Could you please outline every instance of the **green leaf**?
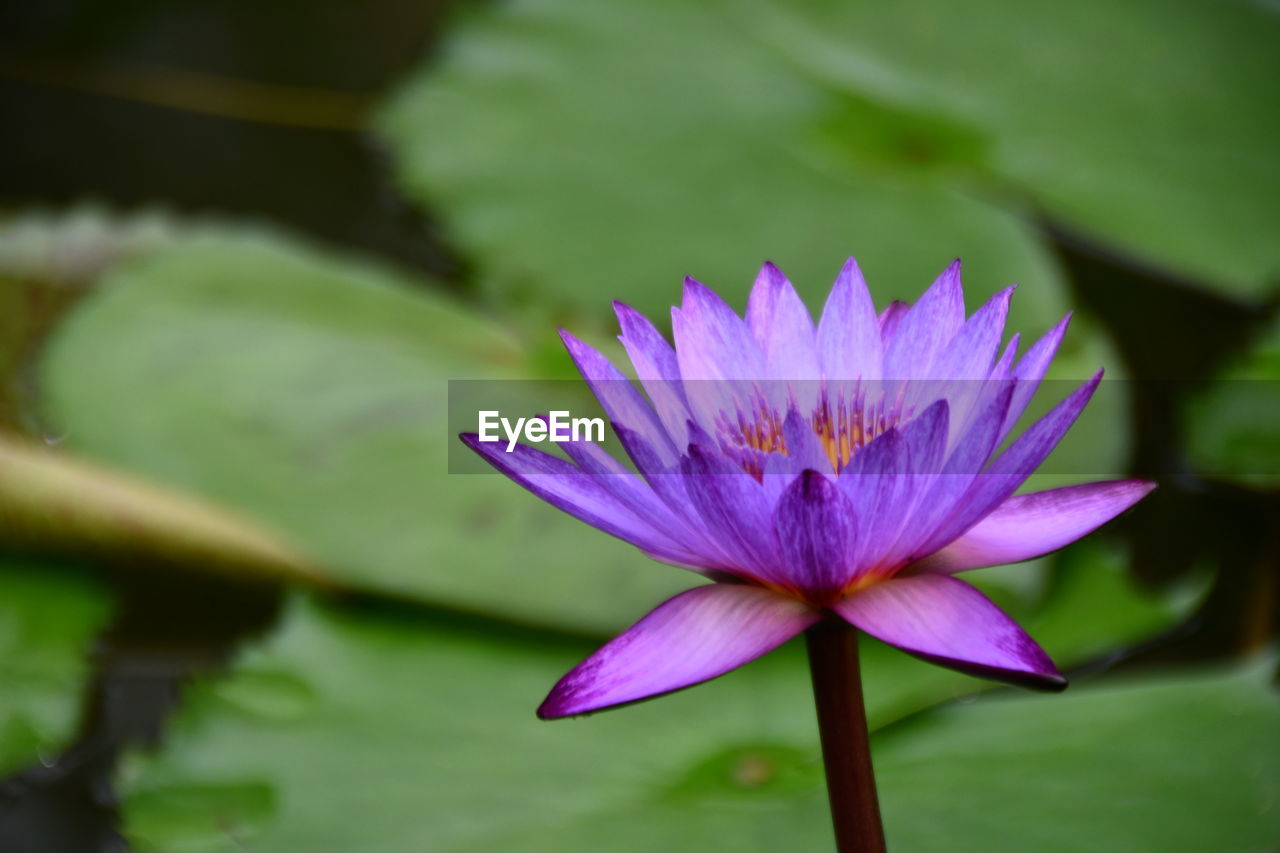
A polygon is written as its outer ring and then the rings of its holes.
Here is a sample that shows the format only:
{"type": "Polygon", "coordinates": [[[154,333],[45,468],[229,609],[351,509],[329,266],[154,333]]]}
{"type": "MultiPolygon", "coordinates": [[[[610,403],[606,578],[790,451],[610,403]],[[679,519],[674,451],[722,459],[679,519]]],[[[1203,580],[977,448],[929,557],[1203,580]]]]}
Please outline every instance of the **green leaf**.
{"type": "Polygon", "coordinates": [[[1217,378],[1191,401],[1188,414],[1189,452],[1202,473],[1235,481],[1257,488],[1274,490],[1280,487],[1280,320],[1271,325],[1241,358],[1221,372],[1217,378]]]}
{"type": "Polygon", "coordinates": [[[90,643],[108,617],[108,602],[99,587],[88,575],[58,570],[28,561],[6,560],[0,563],[0,710],[0,775],[39,760],[51,761],[70,740],[84,693],[90,643]]]}
{"type": "Polygon", "coordinates": [[[73,450],[232,507],[279,530],[327,576],[352,586],[577,631],[605,633],[629,623],[663,598],[693,584],[694,575],[655,564],[635,550],[553,509],[498,475],[450,475],[445,461],[457,438],[446,431],[447,380],[470,376],[491,379],[523,376],[522,353],[499,329],[412,280],[268,237],[242,234],[192,238],[137,257],[113,270],[52,335],[41,368],[45,419],[73,450]]]}
{"type": "MultiPolygon", "coordinates": [[[[133,762],[122,780],[127,834],[143,850],[230,850],[246,843],[279,851],[330,849],[505,851],[698,849],[714,844],[745,851],[822,850],[831,847],[806,667],[795,643],[712,683],[630,708],[555,724],[537,721],[531,711],[554,680],[586,650],[436,627],[425,621],[397,623],[322,609],[299,599],[279,634],[247,657],[228,682],[202,684],[184,708],[164,753],[133,762]]],[[[874,749],[888,831],[894,849],[1076,850],[1085,836],[1101,849],[1183,850],[1262,850],[1280,827],[1280,816],[1269,801],[1280,781],[1277,705],[1258,672],[1173,678],[1129,687],[1080,688],[1061,697],[992,699],[924,715],[876,735],[874,749]]],[[[882,684],[869,673],[866,692],[874,697],[882,684]]]]}
{"type": "Polygon", "coordinates": [[[1268,851],[1280,833],[1280,815],[1274,800],[1280,775],[1280,701],[1267,683],[1270,665],[1234,672],[1176,673],[1123,685],[1111,684],[1058,697],[1002,698],[947,709],[888,733],[876,744],[879,782],[885,792],[884,815],[895,849],[906,851],[1077,850],[1268,851]]]}
{"type": "Polygon", "coordinates": [[[975,129],[881,99],[856,96],[822,84],[789,58],[748,35],[742,11],[727,3],[601,3],[582,0],[503,3],[469,14],[442,51],[398,92],[380,120],[409,193],[445,211],[456,241],[471,253],[488,292],[510,301],[545,299],[599,318],[616,298],[661,319],[678,296],[681,275],[693,275],[741,307],[749,284],[765,258],[778,262],[817,312],[845,256],[856,254],[879,301],[916,297],[954,256],[964,257],[972,304],[1013,281],[1024,285],[1015,300],[1012,327],[1036,335],[1065,314],[1058,270],[1023,217],[972,192],[973,177],[984,169],[987,141],[975,129]],[[849,157],[844,143],[855,138],[864,149],[849,157]]]}
{"type": "Polygon", "coordinates": [[[1011,326],[1037,332],[1062,313],[1059,275],[1024,210],[1040,208],[1099,241],[1241,295],[1259,296],[1280,267],[1280,251],[1267,228],[1280,217],[1280,169],[1271,150],[1280,125],[1274,108],[1280,71],[1276,16],[1256,5],[1181,1],[1175,13],[1156,0],[1118,6],[1100,1],[1049,6],[990,0],[979,6],[924,0],[884,8],[828,0],[616,3],[581,0],[515,0],[471,12],[448,44],[398,92],[380,119],[408,192],[442,210],[492,293],[511,300],[546,294],[565,306],[597,312],[613,297],[657,313],[673,301],[679,276],[688,273],[729,294],[741,293],[764,257],[780,262],[813,305],[846,255],[858,255],[879,298],[915,296],[952,256],[964,256],[975,298],[1015,280],[1023,284],[1011,326]]]}
{"type": "Polygon", "coordinates": [[[1256,298],[1275,290],[1280,272],[1280,247],[1271,235],[1280,213],[1280,165],[1273,153],[1280,117],[1273,105],[1280,96],[1280,17],[1265,3],[1143,0],[1121,4],[1092,0],[1067,4],[1030,4],[1007,0],[959,4],[936,0],[912,0],[886,7],[821,0],[742,0],[730,6],[752,35],[780,51],[828,88],[873,97],[976,129],[987,141],[987,164],[992,176],[1057,219],[1100,242],[1241,297],[1256,298]]]}

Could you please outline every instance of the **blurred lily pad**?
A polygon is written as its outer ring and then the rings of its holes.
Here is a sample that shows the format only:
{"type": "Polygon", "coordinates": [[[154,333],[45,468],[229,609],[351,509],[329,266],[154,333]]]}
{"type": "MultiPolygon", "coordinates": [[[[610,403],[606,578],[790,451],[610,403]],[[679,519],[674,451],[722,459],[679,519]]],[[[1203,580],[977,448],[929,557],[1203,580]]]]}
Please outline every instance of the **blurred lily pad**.
{"type": "MultiPolygon", "coordinates": [[[[227,683],[205,683],[190,696],[163,754],[137,758],[122,778],[127,833],[140,850],[229,850],[248,843],[280,851],[330,849],[473,851],[652,850],[657,844],[685,850],[713,840],[737,850],[829,850],[830,840],[806,667],[795,644],[707,685],[627,709],[560,723],[539,723],[530,712],[555,678],[586,650],[534,641],[345,614],[299,600],[280,633],[246,658],[227,683]],[[283,714],[250,697],[285,675],[308,696],[283,714]]],[[[1258,670],[1076,691],[1061,697],[1002,699],[928,713],[877,734],[874,746],[890,840],[896,849],[1079,850],[1080,832],[1096,834],[1098,849],[1144,849],[1153,838],[1161,851],[1263,850],[1280,826],[1274,803],[1280,710],[1258,670]]]]}
{"type": "Polygon", "coordinates": [[[1169,673],[1158,679],[1087,689],[1059,697],[1003,697],[945,709],[885,734],[877,744],[878,777],[883,790],[885,818],[895,850],[1011,851],[1146,850],[1182,851],[1223,850],[1261,853],[1271,849],[1280,830],[1280,812],[1274,804],[1280,773],[1280,699],[1267,683],[1272,666],[1257,665],[1233,672],[1169,673]]]}
{"type": "Polygon", "coordinates": [[[380,120],[408,192],[446,211],[456,241],[471,254],[488,292],[507,301],[549,301],[592,318],[607,314],[611,299],[620,299],[661,319],[678,296],[680,276],[693,274],[742,308],[749,283],[765,258],[778,262],[816,312],[845,257],[856,254],[878,299],[915,298],[955,255],[965,259],[971,302],[1015,281],[1024,285],[1015,300],[1012,326],[1036,335],[1066,313],[1057,270],[1024,218],[971,192],[988,159],[988,141],[979,130],[887,101],[836,90],[749,32],[751,6],[671,0],[643,4],[570,0],[522,0],[470,11],[443,49],[396,93],[380,120]]]}
{"type": "Polygon", "coordinates": [[[91,642],[109,615],[108,601],[97,583],[85,574],[55,570],[37,563],[7,559],[0,561],[0,690],[0,775],[39,760],[52,761],[71,738],[82,698],[91,642]]]}
{"type": "Polygon", "coordinates": [[[845,254],[858,256],[879,298],[914,297],[953,255],[966,259],[973,298],[1020,281],[1012,326],[1031,333],[1064,313],[1059,276],[1024,208],[1040,207],[1104,243],[1243,295],[1261,294],[1280,270],[1280,251],[1267,230],[1280,214],[1280,171],[1272,154],[1280,64],[1274,47],[1279,23],[1262,5],[1180,2],[1175,11],[1154,0],[1119,7],[1102,1],[1052,6],[990,0],[978,6],[923,0],[883,8],[828,0],[614,3],[585,0],[517,0],[468,11],[451,41],[396,93],[380,120],[408,192],[446,211],[457,242],[470,252],[489,291],[504,300],[554,299],[564,307],[599,312],[614,297],[659,314],[673,299],[678,275],[689,273],[728,294],[740,293],[765,256],[779,262],[813,304],[825,291],[845,254]]]}
{"type": "Polygon", "coordinates": [[[1257,488],[1274,490],[1280,487],[1280,320],[1266,330],[1247,353],[1226,369],[1191,401],[1188,414],[1189,451],[1198,468],[1206,475],[1232,480],[1257,488]]]}
{"type": "Polygon", "coordinates": [[[447,379],[522,377],[523,352],[499,328],[415,282],[388,271],[316,252],[277,238],[243,234],[195,236],[136,257],[114,269],[51,336],[41,369],[42,413],[65,447],[225,504],[282,531],[326,575],[351,586],[578,631],[604,633],[627,624],[650,605],[690,584],[691,575],[654,564],[638,552],[550,508],[497,475],[448,475],[445,458],[457,439],[446,430],[447,379]]]}
{"type": "Polygon", "coordinates": [[[1269,3],[1142,0],[1120,4],[1097,0],[1065,4],[1029,4],[1006,0],[959,4],[936,0],[912,0],[886,7],[818,0],[741,0],[728,6],[753,36],[779,50],[824,85],[860,96],[872,96],[950,122],[971,126],[984,136],[990,174],[1059,220],[1070,224],[1099,242],[1243,298],[1257,298],[1280,286],[1280,246],[1271,236],[1280,212],[1280,165],[1273,153],[1280,115],[1273,107],[1280,95],[1280,17],[1269,3]]]}

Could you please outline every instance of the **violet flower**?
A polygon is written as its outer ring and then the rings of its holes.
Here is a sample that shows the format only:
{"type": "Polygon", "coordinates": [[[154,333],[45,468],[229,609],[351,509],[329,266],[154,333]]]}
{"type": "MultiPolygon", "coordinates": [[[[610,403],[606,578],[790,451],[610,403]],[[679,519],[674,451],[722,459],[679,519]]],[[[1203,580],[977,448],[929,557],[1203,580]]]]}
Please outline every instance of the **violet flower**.
{"type": "Polygon", "coordinates": [[[464,434],[463,440],[499,470],[546,501],[662,561],[690,568],[716,581],[671,598],[560,680],[538,712],[544,719],[584,713],[690,686],[745,664],[815,624],[827,610],[875,637],[923,659],[979,676],[1053,690],[1066,684],[1049,658],[1017,624],[957,574],[966,570],[1027,560],[1058,549],[1095,529],[1145,496],[1154,484],[1135,480],[1104,482],[1012,496],[1067,431],[1098,385],[1101,371],[989,461],[1028,403],[1065,334],[1068,316],[1016,360],[1017,334],[996,358],[1013,288],[1000,291],[966,320],[958,260],[911,306],[896,301],[877,316],[857,264],[850,258],[835,283],[817,327],[785,276],[767,263],[754,283],[745,321],[707,287],[687,278],[682,307],[673,309],[674,350],[643,315],[615,302],[624,345],[652,404],[603,356],[565,331],[561,334],[579,370],[600,399],[639,476],[589,442],[564,444],[572,463],[522,445],[512,452],[464,434]]]}
{"type": "Polygon", "coordinates": [[[790,283],[773,264],[765,264],[751,292],[745,321],[704,285],[687,278],[682,306],[672,311],[675,348],[635,309],[615,303],[623,343],[649,399],[595,349],[561,332],[576,365],[602,404],[639,475],[587,441],[562,444],[572,462],[520,445],[511,453],[466,434],[462,438],[496,468],[543,499],[660,560],[692,569],[714,580],[669,599],[566,675],[537,711],[544,719],[580,714],[669,692],[721,675],[771,650],[831,615],[924,660],[973,674],[1038,688],[1061,689],[1066,682],[1044,651],[1009,617],[958,575],[966,570],[1027,560],[1058,549],[1098,527],[1142,498],[1154,485],[1136,480],[1102,482],[1015,496],[1015,491],[1051,451],[1090,399],[1101,371],[996,454],[1049,366],[1068,325],[1068,316],[1017,359],[1018,335],[999,349],[1013,287],[1000,291],[966,320],[958,260],[911,306],[896,301],[878,315],[857,265],[851,258],[842,269],[816,327],[790,283]]]}

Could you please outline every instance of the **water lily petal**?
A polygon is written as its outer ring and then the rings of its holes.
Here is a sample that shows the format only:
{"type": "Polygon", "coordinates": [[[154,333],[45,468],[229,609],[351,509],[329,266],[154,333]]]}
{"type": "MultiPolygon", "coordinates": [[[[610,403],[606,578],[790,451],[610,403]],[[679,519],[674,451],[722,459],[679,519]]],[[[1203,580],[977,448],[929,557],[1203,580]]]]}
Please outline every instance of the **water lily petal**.
{"type": "Polygon", "coordinates": [[[991,395],[980,414],[969,426],[949,424],[949,439],[956,445],[949,451],[938,475],[917,484],[920,495],[904,528],[905,534],[894,554],[896,558],[904,560],[927,554],[946,542],[934,544],[936,532],[946,519],[955,514],[957,506],[979,473],[986,465],[996,445],[999,431],[1016,383],[1005,381],[997,383],[988,383],[991,395]]]}
{"type": "Polygon", "coordinates": [[[797,409],[791,408],[783,424],[783,434],[788,454],[785,458],[790,462],[789,471],[794,472],[811,468],[826,473],[834,473],[832,462],[818,438],[811,423],[803,417],[797,409]]]}
{"type": "Polygon", "coordinates": [[[895,300],[890,302],[878,316],[877,321],[880,330],[882,350],[887,348],[889,343],[896,334],[902,320],[910,309],[910,304],[900,300],[895,300]]]}
{"type": "Polygon", "coordinates": [[[892,534],[886,531],[886,545],[878,559],[883,567],[896,566],[906,561],[913,551],[925,531],[914,520],[931,487],[937,480],[943,464],[948,431],[949,405],[945,399],[936,401],[921,414],[904,425],[900,430],[907,469],[898,474],[904,498],[886,524],[894,529],[892,534]]]}
{"type": "Polygon", "coordinates": [[[811,626],[820,617],[819,611],[801,602],[757,587],[735,584],[713,584],[686,591],[665,602],[561,678],[538,710],[538,716],[547,719],[586,713],[663,694],[715,678],[765,654],[811,626]]]}
{"type": "Polygon", "coordinates": [[[937,529],[921,557],[950,543],[990,513],[1016,490],[1051,452],[1075,421],[1095,391],[1103,375],[1101,370],[1093,378],[1081,386],[1030,427],[974,479],[962,498],[956,501],[956,511],[937,529]]]}
{"type": "Polygon", "coordinates": [[[698,525],[692,524],[682,505],[672,506],[656,491],[643,476],[632,472],[599,445],[587,440],[570,440],[557,444],[586,475],[590,475],[625,507],[657,529],[700,556],[699,564],[712,567],[724,562],[722,554],[706,547],[707,539],[698,525]]]}
{"type": "Polygon", "coordinates": [[[944,462],[949,428],[950,406],[948,399],[939,399],[930,404],[924,411],[899,428],[912,464],[908,471],[913,474],[937,474],[944,462]]]}
{"type": "Polygon", "coordinates": [[[711,380],[760,380],[766,377],[763,354],[745,321],[715,293],[692,278],[686,278],[682,306],[672,311],[673,332],[680,373],[685,381],[711,380]]]}
{"type": "Polygon", "coordinates": [[[622,373],[606,358],[596,350],[562,329],[560,335],[575,364],[611,421],[625,423],[645,436],[653,445],[656,451],[670,464],[680,455],[653,408],[622,373]]]}
{"type": "Polygon", "coordinates": [[[839,477],[838,485],[852,504],[857,521],[857,549],[856,564],[862,572],[880,568],[889,549],[897,540],[905,519],[905,512],[911,499],[910,458],[908,445],[897,428],[890,428],[856,453],[839,477]]]}
{"type": "Polygon", "coordinates": [[[965,310],[960,274],[960,260],[955,260],[947,268],[921,297],[906,313],[889,341],[885,356],[884,377],[889,378],[915,378],[929,375],[931,369],[945,347],[961,329],[965,321],[965,310]]]}
{"type": "Polygon", "coordinates": [[[844,587],[851,577],[855,524],[854,510],[850,502],[827,476],[815,470],[804,470],[783,492],[774,514],[773,529],[778,551],[795,587],[819,599],[844,587]]]}
{"type": "Polygon", "coordinates": [[[692,444],[682,462],[682,470],[692,504],[700,514],[708,532],[715,536],[718,544],[733,557],[736,565],[760,579],[771,581],[784,581],[771,533],[773,508],[767,498],[766,490],[752,477],[717,453],[692,444]]]}
{"type": "Polygon", "coordinates": [[[691,538],[687,542],[689,550],[706,556],[705,567],[735,573],[732,559],[709,532],[701,516],[695,509],[680,462],[666,467],[647,441],[623,425],[615,423],[613,427],[622,445],[653,492],[669,511],[681,519],[691,538]]]}
{"type": "Polygon", "coordinates": [[[947,345],[930,373],[942,379],[959,380],[984,380],[988,377],[1002,337],[1012,295],[1017,286],[1010,286],[995,294],[967,320],[962,328],[947,345]]]}
{"type": "Polygon", "coordinates": [[[1019,386],[1011,403],[1001,434],[1001,440],[1009,433],[1030,402],[1055,356],[1072,319],[1072,314],[1068,313],[1064,318],[1033,344],[1027,352],[1013,367],[1012,376],[1019,381],[1019,386]]]}
{"type": "Polygon", "coordinates": [[[953,542],[910,569],[914,572],[936,572],[951,573],[972,569],[1024,561],[1052,552],[1086,535],[1132,506],[1156,487],[1154,483],[1140,479],[1091,483],[1011,497],[953,542]]]}
{"type": "Polygon", "coordinates": [[[823,375],[828,378],[849,380],[861,378],[876,380],[881,378],[883,367],[883,343],[873,301],[861,272],[853,258],[849,258],[840,272],[825,304],[818,326],[817,337],[823,375]]]}
{"type": "Polygon", "coordinates": [[[947,575],[920,575],[894,578],[871,586],[833,605],[833,609],[858,628],[919,658],[977,676],[1035,688],[1055,690],[1065,688],[1066,682],[1045,652],[1010,618],[973,586],[947,575]]]}
{"type": "Polygon", "coordinates": [[[993,381],[1002,381],[1010,378],[1013,364],[1021,338],[1020,333],[1014,333],[1009,340],[996,363],[990,372],[988,378],[993,381]]]}
{"type": "Polygon", "coordinates": [[[764,355],[766,371],[760,378],[775,381],[802,381],[813,383],[820,375],[820,371],[814,327],[807,308],[785,275],[772,262],[765,262],[749,295],[746,318],[748,326],[764,355]]]}
{"type": "Polygon", "coordinates": [[[675,351],[649,319],[623,302],[614,302],[614,309],[622,332],[619,337],[654,408],[676,447],[684,447],[687,443],[685,425],[691,414],[684,392],[675,351]]]}
{"type": "Polygon", "coordinates": [[[618,498],[599,477],[588,473],[567,461],[524,445],[518,445],[508,453],[503,442],[481,442],[475,433],[460,436],[465,443],[499,471],[548,503],[602,531],[628,542],[664,560],[684,565],[692,565],[699,561],[698,555],[638,514],[618,498]]]}

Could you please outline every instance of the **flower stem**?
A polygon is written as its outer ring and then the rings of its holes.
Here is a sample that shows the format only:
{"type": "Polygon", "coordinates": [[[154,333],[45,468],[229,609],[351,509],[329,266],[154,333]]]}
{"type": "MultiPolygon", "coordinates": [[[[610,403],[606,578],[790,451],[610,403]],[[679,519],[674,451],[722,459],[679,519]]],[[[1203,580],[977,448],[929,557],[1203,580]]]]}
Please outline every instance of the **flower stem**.
{"type": "Polygon", "coordinates": [[[872,767],[858,658],[858,629],[835,617],[824,620],[807,631],[806,638],[831,809],[838,853],[884,853],[885,843],[872,767]]]}

